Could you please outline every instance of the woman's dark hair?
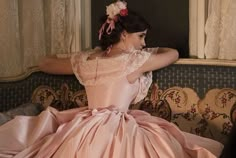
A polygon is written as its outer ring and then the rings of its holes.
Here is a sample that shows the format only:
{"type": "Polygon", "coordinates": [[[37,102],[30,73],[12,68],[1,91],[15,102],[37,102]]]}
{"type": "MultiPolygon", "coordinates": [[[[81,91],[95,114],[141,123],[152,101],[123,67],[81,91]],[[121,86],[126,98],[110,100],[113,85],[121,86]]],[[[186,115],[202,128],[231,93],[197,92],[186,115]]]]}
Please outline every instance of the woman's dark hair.
{"type": "MultiPolygon", "coordinates": [[[[130,33],[140,32],[150,28],[150,26],[148,22],[141,16],[135,12],[129,10],[128,14],[127,16],[123,16],[117,15],[118,19],[115,23],[115,27],[110,34],[107,34],[106,30],[109,24],[106,24],[105,28],[100,40],[100,45],[103,51],[104,50],[105,50],[110,46],[119,42],[121,34],[124,30],[130,33]]],[[[102,24],[106,22],[107,18],[107,15],[101,18],[101,22],[102,24]]]]}

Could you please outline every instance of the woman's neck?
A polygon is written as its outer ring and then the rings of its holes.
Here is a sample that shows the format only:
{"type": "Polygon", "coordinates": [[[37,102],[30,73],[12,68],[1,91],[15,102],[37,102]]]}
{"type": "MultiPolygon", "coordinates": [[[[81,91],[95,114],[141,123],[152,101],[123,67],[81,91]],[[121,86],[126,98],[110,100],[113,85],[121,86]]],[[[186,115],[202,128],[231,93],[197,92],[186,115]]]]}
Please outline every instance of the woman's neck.
{"type": "Polygon", "coordinates": [[[114,45],[109,48],[108,49],[105,53],[105,56],[111,57],[112,56],[116,56],[123,53],[127,52],[127,49],[123,46],[125,45],[117,44],[115,45],[114,45]]]}

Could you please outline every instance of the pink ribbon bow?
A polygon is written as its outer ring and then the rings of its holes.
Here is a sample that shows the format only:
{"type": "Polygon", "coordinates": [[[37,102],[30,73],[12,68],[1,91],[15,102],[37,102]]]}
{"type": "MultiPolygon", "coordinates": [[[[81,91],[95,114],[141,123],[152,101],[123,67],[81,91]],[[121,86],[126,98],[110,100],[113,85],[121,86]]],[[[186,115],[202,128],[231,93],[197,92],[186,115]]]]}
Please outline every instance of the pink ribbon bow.
{"type": "Polygon", "coordinates": [[[107,35],[108,34],[111,34],[112,31],[115,27],[115,21],[112,19],[107,19],[106,21],[102,26],[99,31],[99,40],[101,40],[101,37],[104,31],[106,24],[110,24],[109,25],[106,30],[107,35]]]}

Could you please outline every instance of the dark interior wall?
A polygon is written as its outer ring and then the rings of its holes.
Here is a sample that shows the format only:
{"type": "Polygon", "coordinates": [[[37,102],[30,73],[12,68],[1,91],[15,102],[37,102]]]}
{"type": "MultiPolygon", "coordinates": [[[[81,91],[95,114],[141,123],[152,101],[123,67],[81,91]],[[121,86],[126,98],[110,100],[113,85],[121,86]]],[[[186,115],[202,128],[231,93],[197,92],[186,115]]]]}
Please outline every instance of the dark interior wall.
{"type": "MultiPolygon", "coordinates": [[[[176,48],[180,53],[180,58],[185,58],[189,57],[189,0],[177,0],[179,1],[168,0],[162,1],[164,0],[126,0],[128,4],[128,8],[133,10],[144,16],[151,25],[152,29],[148,31],[148,34],[146,39],[147,47],[152,47],[156,46],[176,48]]],[[[92,47],[96,46],[98,43],[98,31],[101,25],[99,22],[100,17],[105,14],[106,6],[115,1],[116,0],[91,0],[92,20],[92,47]]]]}

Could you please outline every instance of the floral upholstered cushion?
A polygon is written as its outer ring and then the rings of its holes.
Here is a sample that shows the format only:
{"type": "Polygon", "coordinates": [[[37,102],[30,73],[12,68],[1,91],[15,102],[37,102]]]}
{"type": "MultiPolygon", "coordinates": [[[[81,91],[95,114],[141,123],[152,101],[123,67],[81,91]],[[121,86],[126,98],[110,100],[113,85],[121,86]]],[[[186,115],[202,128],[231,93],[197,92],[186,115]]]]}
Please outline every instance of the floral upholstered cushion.
{"type": "MultiPolygon", "coordinates": [[[[196,92],[192,88],[172,87],[164,90],[160,89],[157,82],[153,82],[149,90],[148,95],[144,99],[137,103],[130,106],[130,109],[138,109],[143,110],[151,114],[151,115],[160,117],[165,119],[177,125],[181,130],[195,134],[217,140],[224,144],[230,131],[232,127],[232,122],[234,122],[236,117],[236,90],[232,89],[213,89],[207,92],[207,93],[203,99],[200,99],[196,92]]],[[[52,106],[59,110],[64,110],[72,108],[87,106],[87,99],[86,94],[84,89],[73,92],[67,84],[63,84],[60,89],[55,90],[48,86],[39,86],[34,92],[32,96],[32,102],[41,104],[45,108],[48,106],[52,106]]]]}

